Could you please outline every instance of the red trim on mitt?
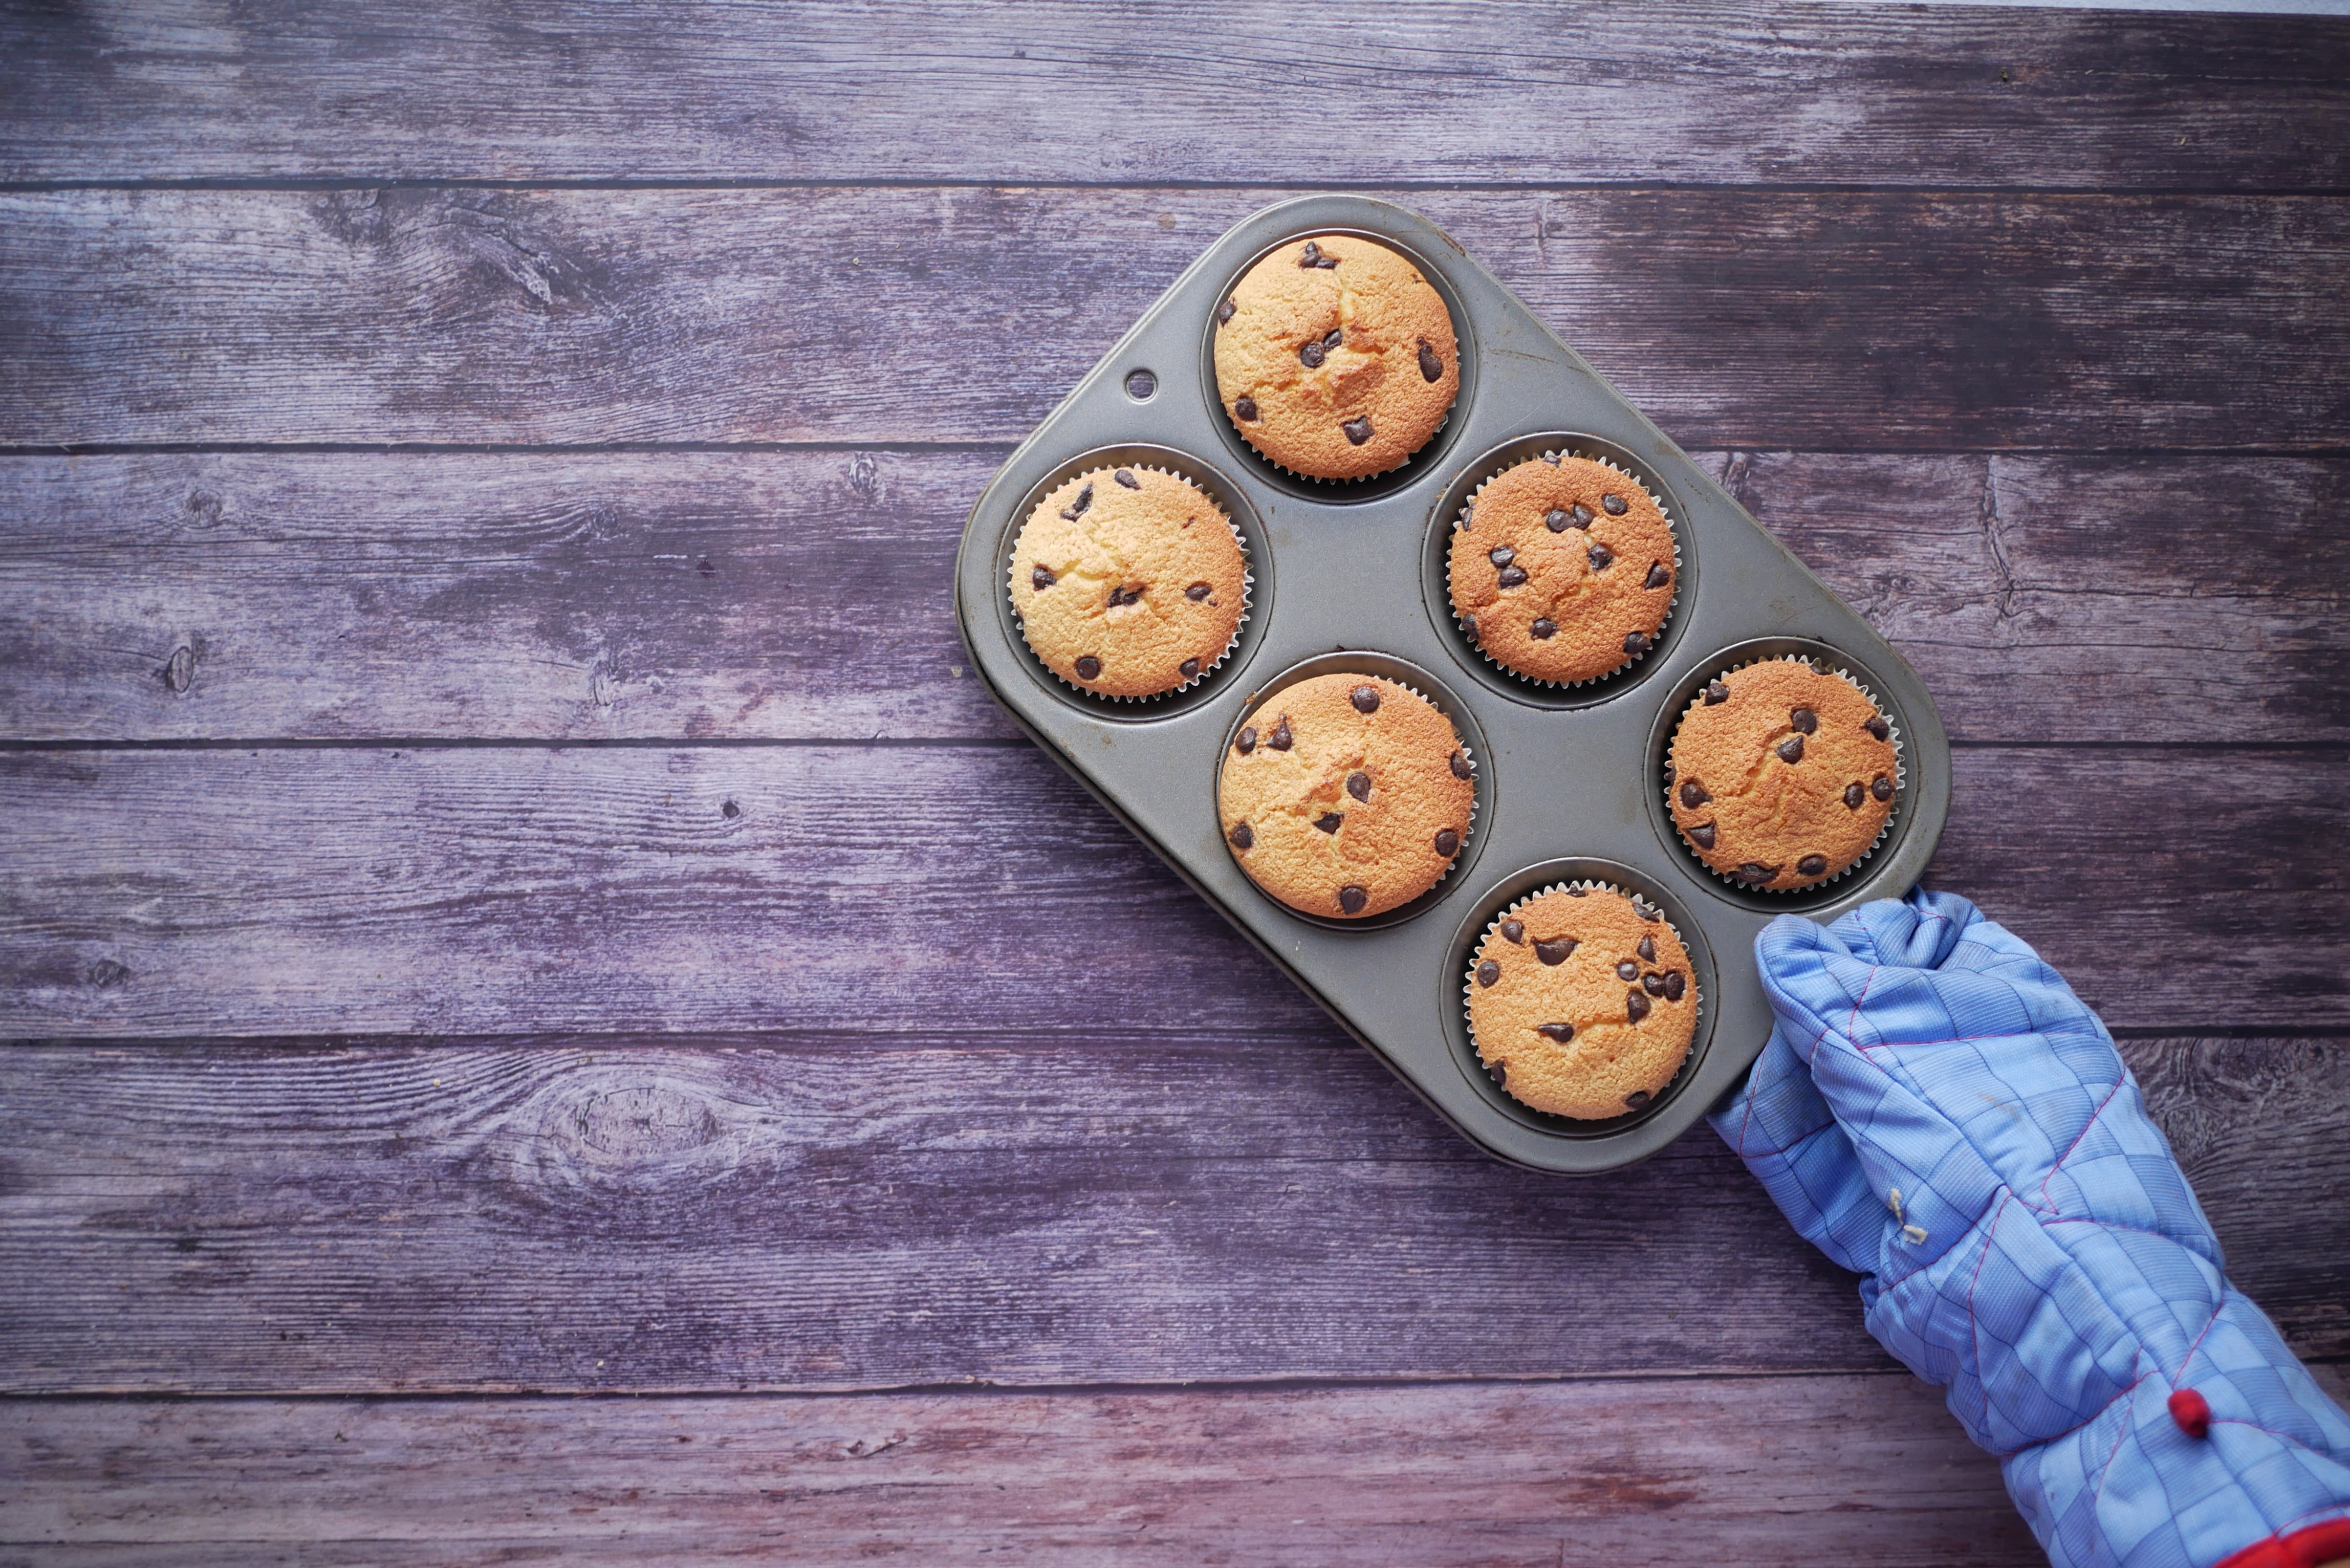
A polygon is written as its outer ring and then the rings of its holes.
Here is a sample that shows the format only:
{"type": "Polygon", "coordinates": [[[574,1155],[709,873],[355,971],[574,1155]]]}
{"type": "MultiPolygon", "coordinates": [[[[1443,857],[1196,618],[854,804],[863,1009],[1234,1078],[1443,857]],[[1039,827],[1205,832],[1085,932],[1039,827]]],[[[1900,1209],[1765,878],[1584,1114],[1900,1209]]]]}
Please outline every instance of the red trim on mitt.
{"type": "Polygon", "coordinates": [[[2225,1559],[2214,1568],[2319,1568],[2338,1559],[2350,1558],[2350,1519],[2339,1519],[2300,1530],[2282,1537],[2273,1536],[2252,1544],[2225,1559]]]}

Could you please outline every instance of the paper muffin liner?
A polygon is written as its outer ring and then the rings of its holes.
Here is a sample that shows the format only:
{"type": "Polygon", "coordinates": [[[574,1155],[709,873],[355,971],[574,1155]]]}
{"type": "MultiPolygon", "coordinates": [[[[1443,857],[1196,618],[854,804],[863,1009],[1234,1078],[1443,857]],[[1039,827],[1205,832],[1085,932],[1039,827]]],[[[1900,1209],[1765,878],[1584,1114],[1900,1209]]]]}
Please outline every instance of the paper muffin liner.
{"type": "MultiPolygon", "coordinates": [[[[1708,681],[1761,664],[1782,660],[1802,664],[1814,672],[1841,678],[1859,691],[1888,726],[1888,741],[1895,752],[1895,795],[1883,824],[1871,842],[1849,866],[1816,881],[1785,888],[1761,887],[1714,868],[1698,854],[1696,846],[1689,842],[1671,809],[1675,784],[1671,753],[1688,708],[1666,744],[1664,763],[1664,790],[1668,820],[1673,822],[1676,836],[1705,873],[1734,888],[1777,897],[1809,894],[1829,887],[1864,867],[1887,839],[1899,817],[1906,796],[1907,781],[1904,737],[1898,721],[1867,684],[1844,666],[1832,666],[1819,658],[1797,654],[1783,654],[1745,660],[1717,671],[1708,681]]],[[[1702,699],[1700,694],[1692,698],[1690,707],[1702,699]]]]}
{"type": "Polygon", "coordinates": [[[1639,476],[1602,454],[1565,447],[1546,450],[1534,456],[1507,463],[1487,474],[1468,496],[1447,535],[1446,576],[1447,606],[1456,628],[1485,661],[1512,679],[1531,685],[1555,690],[1586,686],[1614,679],[1644,660],[1660,646],[1679,604],[1682,579],[1682,555],[1678,525],[1662,496],[1639,476]],[[1569,456],[1596,462],[1623,475],[1652,501],[1665,521],[1672,545],[1674,577],[1671,596],[1647,648],[1601,673],[1570,681],[1559,681],[1528,674],[1497,659],[1470,629],[1460,611],[1451,607],[1451,566],[1450,540],[1462,531],[1483,491],[1503,474],[1528,462],[1545,461],[1555,466],[1562,458],[1569,456]]]}
{"type": "MultiPolygon", "coordinates": [[[[1616,884],[1594,879],[1575,879],[1549,885],[1519,897],[1492,916],[1471,951],[1470,964],[1463,980],[1463,1020],[1471,1047],[1489,1080],[1493,1076],[1480,1050],[1470,1002],[1476,990],[1475,970],[1487,939],[1496,934],[1501,924],[1535,900],[1554,893],[1602,891],[1625,897],[1643,917],[1663,924],[1687,953],[1690,950],[1686,938],[1656,903],[1616,884]]],[[[1693,956],[1690,961],[1689,988],[1692,1005],[1690,1042],[1670,1078],[1654,1093],[1646,1106],[1625,1108],[1620,1116],[1648,1116],[1678,1092],[1689,1075],[1696,1056],[1703,1016],[1703,996],[1693,956]]],[[[1495,1085],[1514,1103],[1538,1115],[1594,1126],[1618,1117],[1581,1118],[1539,1109],[1512,1095],[1503,1080],[1495,1085]]]]}
{"type": "MultiPolygon", "coordinates": [[[[1409,683],[1366,670],[1329,670],[1321,675],[1348,675],[1386,681],[1419,698],[1444,718],[1454,737],[1456,746],[1471,770],[1471,794],[1460,847],[1434,881],[1405,901],[1376,915],[1351,916],[1301,909],[1264,887],[1249,870],[1247,864],[1221,831],[1222,821],[1221,790],[1223,768],[1232,758],[1232,742],[1228,736],[1217,771],[1218,794],[1216,816],[1227,853],[1253,885],[1283,909],[1310,918],[1328,920],[1339,928],[1363,929],[1363,922],[1378,919],[1424,898],[1442,886],[1467,857],[1477,829],[1478,801],[1475,785],[1479,764],[1473,750],[1446,710],[1409,683]]],[[[1243,728],[1276,701],[1281,692],[1275,691],[1251,707],[1240,722],[1243,728]]]]}
{"type": "Polygon", "coordinates": [[[1251,616],[1253,577],[1248,564],[1253,557],[1246,535],[1207,488],[1175,469],[1143,463],[1118,463],[1066,476],[1054,489],[1079,481],[1114,474],[1120,468],[1164,474],[1186,484],[1206,500],[1232,534],[1243,561],[1242,609],[1227,644],[1212,661],[1204,662],[1198,674],[1161,691],[1128,696],[1103,692],[1069,680],[1052,666],[1026,638],[1024,619],[1021,615],[1015,589],[1018,577],[1018,542],[1030,520],[1024,517],[1020,530],[1015,533],[1005,566],[1007,599],[1011,604],[1014,622],[1033,658],[1064,686],[1095,701],[1128,703],[1158,702],[1188,691],[1212,676],[1229,659],[1237,647],[1251,616]]]}

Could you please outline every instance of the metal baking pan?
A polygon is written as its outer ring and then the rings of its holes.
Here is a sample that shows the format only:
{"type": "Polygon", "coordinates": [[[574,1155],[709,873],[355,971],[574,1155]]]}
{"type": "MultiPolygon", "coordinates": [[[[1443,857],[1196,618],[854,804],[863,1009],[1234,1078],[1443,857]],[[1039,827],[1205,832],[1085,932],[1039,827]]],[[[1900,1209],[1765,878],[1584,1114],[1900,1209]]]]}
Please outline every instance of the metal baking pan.
{"type": "Polygon", "coordinates": [[[1360,197],[1326,194],[1284,202],[1252,215],[1210,246],[1003,464],[972,507],[956,562],[957,614],[976,672],[1020,726],[1347,1029],[1473,1142],[1502,1159],[1548,1171],[1590,1172],[1627,1165],[1665,1147],[1738,1083],[1767,1038],[1772,1020],[1750,956],[1754,935],[1782,911],[1824,919],[1911,887],[1934,850],[1949,805],[1949,745],[1930,697],[1905,661],[1667,438],[1440,229],[1401,207],[1360,197]],[[1300,675],[1340,669],[1387,674],[1419,689],[1451,717],[1479,763],[1475,826],[1451,874],[1427,895],[1380,919],[1357,922],[1300,915],[1257,890],[1221,838],[1215,788],[1223,745],[1255,702],[1300,675]],[[1218,401],[1211,363],[1214,307],[1257,257],[1284,242],[1334,230],[1370,236],[1409,255],[1448,300],[1461,343],[1461,394],[1443,428],[1402,470],[1369,482],[1318,484],[1279,471],[1243,444],[1218,401]],[[1168,698],[1123,703],[1061,684],[1022,641],[1007,595],[1008,551],[1025,514],[1054,484],[1084,468],[1145,462],[1179,470],[1222,502],[1244,537],[1254,581],[1251,611],[1233,653],[1202,682],[1168,698]],[[1660,907],[1689,945],[1702,1002],[1690,1054],[1674,1083],[1639,1112],[1597,1124],[1548,1116],[1509,1099],[1476,1063],[1461,1009],[1470,950],[1501,907],[1546,884],[1575,877],[1613,882],[1660,907]],[[1787,651],[1817,656],[1866,685],[1903,735],[1903,775],[1887,837],[1854,873],[1814,891],[1776,895],[1731,886],[1699,863],[1674,834],[1665,805],[1664,752],[1676,720],[1707,677],[1734,664],[1787,651]],[[1682,551],[1680,596],[1657,647],[1626,672],[1579,687],[1535,686],[1486,662],[1451,618],[1443,570],[1448,532],[1470,490],[1513,458],[1565,445],[1610,456],[1663,498],[1682,551]]]}

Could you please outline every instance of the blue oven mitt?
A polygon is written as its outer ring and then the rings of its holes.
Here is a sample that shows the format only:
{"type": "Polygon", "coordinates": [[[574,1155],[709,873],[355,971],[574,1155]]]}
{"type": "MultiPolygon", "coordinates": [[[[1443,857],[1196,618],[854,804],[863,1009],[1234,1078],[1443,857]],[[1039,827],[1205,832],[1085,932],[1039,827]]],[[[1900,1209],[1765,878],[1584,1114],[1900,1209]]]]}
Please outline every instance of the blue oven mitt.
{"type": "Polygon", "coordinates": [[[2056,1565],[2321,1563],[2350,1552],[2350,1428],[2258,1308],[2227,1282],[2218,1240],[2100,1021],[2027,945],[1954,895],[1921,893],[1865,906],[1826,926],[1783,916],[1757,938],[1757,960],[1777,1023],[1747,1085],[1711,1117],[1804,1237],[1858,1273],[1869,1332],[1920,1377],[1949,1387],[1948,1406],[1977,1444],[2001,1456],[2007,1489],[2056,1565]]]}

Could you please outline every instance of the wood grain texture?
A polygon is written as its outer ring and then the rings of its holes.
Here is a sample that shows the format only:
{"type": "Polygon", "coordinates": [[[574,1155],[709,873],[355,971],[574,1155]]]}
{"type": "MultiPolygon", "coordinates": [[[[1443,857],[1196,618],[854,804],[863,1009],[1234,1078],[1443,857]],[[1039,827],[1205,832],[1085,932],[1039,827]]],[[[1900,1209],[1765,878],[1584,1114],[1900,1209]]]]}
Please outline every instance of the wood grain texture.
{"type": "Polygon", "coordinates": [[[2350,182],[2350,36],[2335,19],[1968,12],[1783,5],[1449,5],[1346,16],[1249,0],[1182,15],[1148,6],[647,5],[567,20],[511,1],[403,10],[396,26],[359,0],[328,5],[144,0],[139,5],[10,9],[0,39],[16,78],[0,177],[21,180],[296,176],[432,179],[860,179],[1115,182],[1262,182],[1269,170],[1315,170],[1332,182],[1627,181],[2336,189],[2350,182]]]}
{"type": "Polygon", "coordinates": [[[842,1398],[662,1401],[10,1403],[1,1407],[0,1545],[53,1563],[492,1563],[544,1554],[569,1562],[803,1562],[1506,1564],[1660,1560],[1766,1565],[1846,1562],[1973,1568],[2044,1563],[2001,1488],[1996,1460],[1970,1445],[1927,1386],[1905,1376],[1022,1396],[943,1392],[842,1398]]]}
{"type": "MultiPolygon", "coordinates": [[[[1800,1239],[1711,1130],[1700,1127],[1642,1167],[1574,1181],[1510,1168],[1479,1155],[1327,1025],[1275,1034],[851,1035],[25,1047],[0,1055],[0,1390],[208,1393],[837,1390],[978,1381],[1024,1386],[1296,1377],[1383,1378],[1883,1369],[1893,1365],[1864,1333],[1854,1282],[1800,1239]]],[[[2328,1041],[2129,1041],[2125,1047],[2228,1250],[2231,1274],[2306,1355],[2350,1355],[2350,1218],[2333,1199],[2350,1179],[2350,1045],[2328,1041]]]]}
{"type": "MultiPolygon", "coordinates": [[[[1004,441],[1023,436],[1217,234],[1283,191],[793,188],[520,192],[391,187],[380,190],[83,192],[0,194],[0,442],[31,445],[176,442],[1004,441]]],[[[2334,346],[2350,328],[2350,297],[2310,284],[2350,266],[2350,197],[2034,195],[1664,190],[1409,192],[1405,200],[1442,226],[1686,446],[1858,449],[2076,447],[2333,450],[2350,444],[2350,405],[2334,346]]]]}
{"type": "MultiPolygon", "coordinates": [[[[972,678],[953,624],[950,574],[962,520],[998,454],[877,451],[539,455],[205,454],[0,461],[0,736],[16,739],[730,739],[1010,738],[1017,733],[972,678]]],[[[1903,650],[1935,694],[1950,733],[1967,741],[2350,742],[2349,463],[2339,460],[1697,453],[1764,523],[1903,650]],[[2225,550],[2178,549],[2178,497],[2187,492],[2202,537],[2227,539],[2225,550]]]]}
{"type": "MultiPolygon", "coordinates": [[[[1294,1028],[1312,1009],[1133,838],[1032,748],[811,748],[0,753],[0,981],[17,1033],[68,1036],[593,1030],[1055,1028],[1095,1024],[1103,977],[1116,978],[1132,1027],[1294,1028]]],[[[1950,822],[1927,881],[1963,890],[2040,947],[2117,1028],[2330,1029],[2350,1023],[2350,893],[2339,858],[2310,851],[2350,830],[2350,787],[2333,752],[2212,752],[2092,747],[1958,751],[1950,822]]]]}

